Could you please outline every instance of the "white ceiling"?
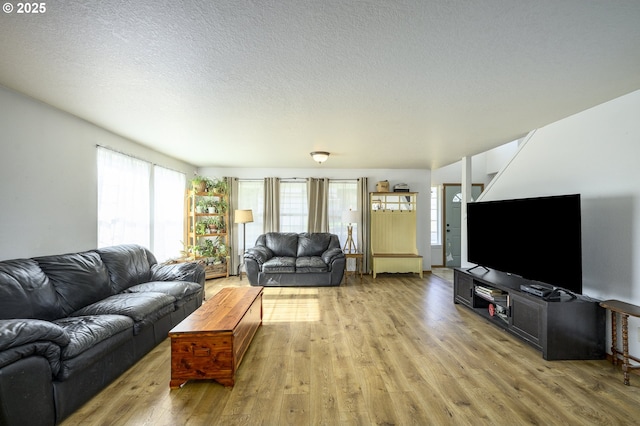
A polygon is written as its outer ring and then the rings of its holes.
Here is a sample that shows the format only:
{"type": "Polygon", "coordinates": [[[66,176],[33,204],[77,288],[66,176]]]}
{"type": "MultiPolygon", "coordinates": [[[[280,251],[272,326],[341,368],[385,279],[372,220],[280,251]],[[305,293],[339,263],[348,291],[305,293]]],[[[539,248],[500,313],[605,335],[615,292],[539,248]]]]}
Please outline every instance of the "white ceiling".
{"type": "Polygon", "coordinates": [[[144,0],[126,1],[84,0],[47,1],[43,15],[0,14],[0,84],[54,106],[152,148],[198,166],[243,167],[315,167],[308,153],[314,150],[331,151],[331,158],[321,168],[436,168],[521,137],[529,131],[640,88],[640,0],[439,0],[376,1],[372,0],[222,0],[208,1],[144,0]]]}

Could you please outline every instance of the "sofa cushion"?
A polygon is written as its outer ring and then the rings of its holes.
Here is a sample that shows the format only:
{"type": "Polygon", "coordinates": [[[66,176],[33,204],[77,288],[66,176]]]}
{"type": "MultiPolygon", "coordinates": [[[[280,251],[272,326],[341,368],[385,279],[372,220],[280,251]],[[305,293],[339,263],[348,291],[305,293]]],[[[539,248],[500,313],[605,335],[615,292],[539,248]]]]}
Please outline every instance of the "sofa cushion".
{"type": "Polygon", "coordinates": [[[323,261],[321,257],[317,256],[313,256],[309,257],[298,257],[296,260],[296,264],[295,266],[296,272],[302,273],[319,272],[327,272],[329,269],[328,265],[323,261]]]}
{"type": "Polygon", "coordinates": [[[32,259],[14,259],[0,262],[0,318],[8,319],[17,318],[32,318],[44,320],[51,320],[64,317],[64,312],[58,301],[58,295],[54,286],[41,269],[36,261],[32,259]]]}
{"type": "Polygon", "coordinates": [[[263,264],[262,272],[267,273],[295,273],[296,257],[279,257],[273,257],[263,264]]]}
{"type": "Polygon", "coordinates": [[[152,265],[156,263],[154,258],[149,260],[148,251],[143,247],[138,245],[130,244],[110,247],[102,248],[96,250],[107,267],[110,277],[112,289],[112,294],[119,293],[127,288],[150,280],[151,273],[150,269],[152,265]]]}
{"type": "Polygon", "coordinates": [[[70,343],[62,349],[61,356],[63,360],[75,357],[88,349],[105,340],[127,329],[131,329],[131,337],[133,334],[133,320],[128,317],[120,315],[91,315],[87,316],[70,317],[52,321],[57,325],[64,329],[70,338],[70,343]]]}
{"type": "Polygon", "coordinates": [[[34,259],[38,264],[43,272],[48,276],[58,295],[58,300],[66,316],[81,308],[111,295],[112,293],[107,269],[99,255],[95,251],[69,254],[39,257],[34,259]]]}
{"type": "MultiPolygon", "coordinates": [[[[105,362],[105,355],[113,352],[118,348],[124,345],[133,345],[134,324],[131,318],[119,315],[96,315],[61,319],[57,321],[72,336],[70,345],[62,350],[59,372],[55,375],[56,381],[65,381],[75,374],[86,374],[91,370],[97,370],[107,375],[109,370],[113,369],[115,365],[105,362]]],[[[122,359],[122,363],[128,363],[127,359],[122,359]]]]}
{"type": "Polygon", "coordinates": [[[99,315],[107,315],[112,314],[119,315],[123,315],[133,319],[135,335],[137,334],[147,325],[166,315],[174,310],[174,306],[175,298],[166,294],[151,292],[144,293],[123,293],[114,295],[78,310],[71,315],[76,316],[99,315]]]}
{"type": "Polygon", "coordinates": [[[193,296],[198,294],[202,291],[202,287],[199,284],[191,282],[169,281],[153,281],[151,282],[145,283],[133,286],[124,291],[127,293],[137,293],[154,292],[166,294],[174,298],[175,298],[177,307],[181,305],[181,301],[190,299],[193,296]]]}
{"type": "Polygon", "coordinates": [[[297,257],[319,256],[328,249],[331,238],[331,234],[327,233],[302,233],[298,235],[297,257]]]}
{"type": "Polygon", "coordinates": [[[274,256],[287,257],[296,257],[298,248],[298,234],[294,233],[284,233],[273,232],[265,234],[265,245],[272,251],[274,256]]]}

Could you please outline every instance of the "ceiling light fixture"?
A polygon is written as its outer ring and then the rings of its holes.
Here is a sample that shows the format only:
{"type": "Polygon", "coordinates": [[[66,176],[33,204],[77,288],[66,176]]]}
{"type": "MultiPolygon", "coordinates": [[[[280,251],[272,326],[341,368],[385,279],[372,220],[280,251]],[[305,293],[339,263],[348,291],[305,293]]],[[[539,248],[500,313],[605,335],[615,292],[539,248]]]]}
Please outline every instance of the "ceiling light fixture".
{"type": "Polygon", "coordinates": [[[314,161],[315,161],[321,164],[327,160],[330,154],[329,152],[321,151],[315,151],[310,153],[310,154],[314,161]]]}

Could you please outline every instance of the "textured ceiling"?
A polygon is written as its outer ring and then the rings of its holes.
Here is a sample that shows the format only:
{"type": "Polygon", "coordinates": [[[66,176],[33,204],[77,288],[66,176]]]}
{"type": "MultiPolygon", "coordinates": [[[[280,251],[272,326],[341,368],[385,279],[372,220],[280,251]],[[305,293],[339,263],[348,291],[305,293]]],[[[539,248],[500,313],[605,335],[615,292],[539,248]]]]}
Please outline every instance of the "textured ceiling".
{"type": "Polygon", "coordinates": [[[640,0],[486,0],[397,1],[299,0],[133,1],[71,0],[46,2],[46,12],[40,15],[0,14],[0,84],[54,106],[135,141],[198,166],[245,167],[315,167],[308,153],[316,149],[332,152],[325,168],[434,168],[521,137],[529,131],[640,88],[640,0]]]}

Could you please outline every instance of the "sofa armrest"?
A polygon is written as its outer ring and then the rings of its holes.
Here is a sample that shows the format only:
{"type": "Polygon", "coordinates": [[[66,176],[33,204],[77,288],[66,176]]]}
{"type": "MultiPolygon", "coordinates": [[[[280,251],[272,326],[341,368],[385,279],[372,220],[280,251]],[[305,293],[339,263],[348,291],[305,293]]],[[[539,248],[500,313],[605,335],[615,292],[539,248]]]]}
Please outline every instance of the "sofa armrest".
{"type": "Polygon", "coordinates": [[[330,248],[324,252],[321,256],[324,262],[329,265],[335,260],[340,258],[344,258],[344,253],[341,248],[337,248],[333,247],[335,248],[330,248]]]}
{"type": "Polygon", "coordinates": [[[256,261],[260,267],[267,261],[273,257],[273,253],[268,247],[264,246],[256,246],[246,250],[244,256],[245,259],[250,259],[256,261]]]}
{"type": "Polygon", "coordinates": [[[162,265],[158,264],[151,266],[151,276],[150,281],[179,281],[194,282],[204,286],[205,282],[205,270],[204,266],[196,262],[184,262],[186,263],[166,264],[162,265]]]}
{"type": "Polygon", "coordinates": [[[46,321],[34,319],[4,319],[0,321],[0,350],[5,350],[38,341],[46,341],[54,343],[60,346],[67,346],[70,341],[70,337],[63,328],[53,323],[46,321]]]}

